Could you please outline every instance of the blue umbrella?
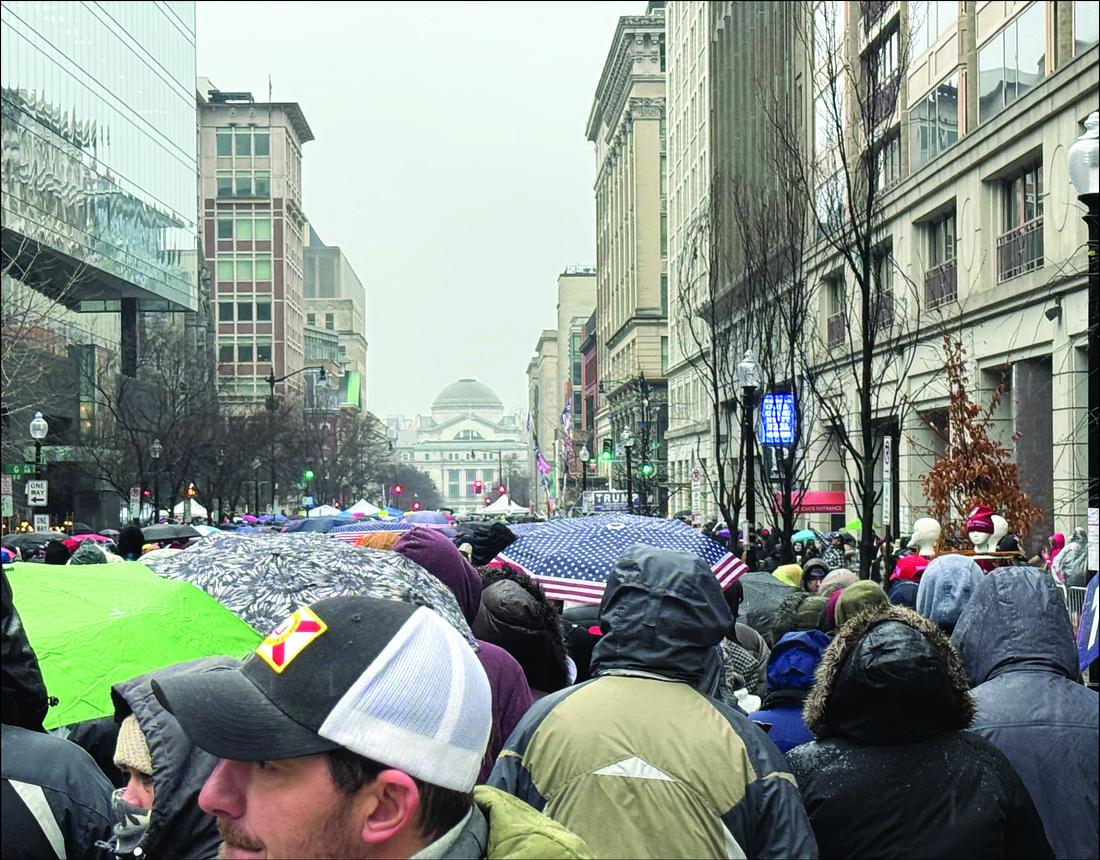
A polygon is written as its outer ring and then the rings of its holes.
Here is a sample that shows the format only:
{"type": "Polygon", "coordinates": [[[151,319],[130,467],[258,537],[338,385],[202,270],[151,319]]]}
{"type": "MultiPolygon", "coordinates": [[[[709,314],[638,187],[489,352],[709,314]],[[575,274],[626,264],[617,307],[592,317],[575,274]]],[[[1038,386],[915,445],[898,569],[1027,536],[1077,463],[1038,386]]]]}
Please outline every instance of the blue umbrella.
{"type": "Polygon", "coordinates": [[[636,544],[691,553],[707,561],[724,589],[747,570],[742,562],[711,539],[697,532],[689,525],[677,520],[652,518],[625,514],[605,514],[590,517],[556,520],[527,531],[500,553],[500,558],[521,568],[539,581],[548,597],[585,603],[600,603],[608,575],[626,548],[636,544]]]}
{"type": "Polygon", "coordinates": [[[404,519],[410,523],[433,524],[438,524],[446,526],[450,523],[442,513],[435,511],[424,511],[423,510],[406,513],[404,519]]]}
{"type": "Polygon", "coordinates": [[[354,543],[365,533],[377,531],[396,531],[403,532],[415,527],[411,524],[403,521],[373,521],[360,522],[339,526],[335,528],[329,533],[331,537],[347,543],[354,543]]]}
{"type": "Polygon", "coordinates": [[[792,543],[810,541],[815,539],[815,532],[809,529],[804,529],[792,535],[791,539],[792,543]]]}

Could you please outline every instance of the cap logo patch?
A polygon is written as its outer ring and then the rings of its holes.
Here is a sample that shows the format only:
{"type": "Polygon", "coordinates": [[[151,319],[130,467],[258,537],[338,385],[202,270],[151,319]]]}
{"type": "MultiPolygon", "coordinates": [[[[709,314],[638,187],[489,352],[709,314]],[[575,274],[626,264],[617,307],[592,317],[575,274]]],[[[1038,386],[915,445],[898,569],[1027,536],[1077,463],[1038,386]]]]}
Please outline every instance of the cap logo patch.
{"type": "Polygon", "coordinates": [[[310,643],[327,630],[327,625],[307,607],[302,607],[284,621],[257,647],[256,652],[276,673],[281,673],[298,654],[310,643]]]}

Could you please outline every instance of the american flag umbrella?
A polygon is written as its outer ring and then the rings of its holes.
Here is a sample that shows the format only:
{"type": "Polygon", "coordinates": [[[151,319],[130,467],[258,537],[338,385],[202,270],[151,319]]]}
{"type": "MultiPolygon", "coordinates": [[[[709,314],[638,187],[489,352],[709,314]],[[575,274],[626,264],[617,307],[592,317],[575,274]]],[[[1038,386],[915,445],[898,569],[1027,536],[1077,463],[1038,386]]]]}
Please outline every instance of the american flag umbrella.
{"type": "Polygon", "coordinates": [[[638,544],[690,553],[698,556],[710,564],[723,590],[747,570],[743,562],[712,540],[681,521],[624,514],[605,514],[589,517],[557,520],[546,523],[521,535],[500,554],[500,558],[519,567],[538,580],[549,598],[595,604],[601,601],[608,575],[621,555],[628,547],[638,544]]]}
{"type": "Polygon", "coordinates": [[[397,531],[402,532],[421,527],[434,528],[448,537],[453,537],[456,533],[454,529],[447,526],[439,526],[401,521],[369,521],[338,527],[327,535],[345,543],[355,544],[362,535],[369,532],[382,531],[397,531]]]}
{"type": "Polygon", "coordinates": [[[419,565],[394,552],[349,546],[316,533],[281,534],[256,532],[212,535],[168,558],[149,559],[148,567],[162,577],[191,582],[265,635],[298,608],[332,596],[357,595],[407,602],[432,608],[476,646],[455,595],[443,583],[419,565]]]}

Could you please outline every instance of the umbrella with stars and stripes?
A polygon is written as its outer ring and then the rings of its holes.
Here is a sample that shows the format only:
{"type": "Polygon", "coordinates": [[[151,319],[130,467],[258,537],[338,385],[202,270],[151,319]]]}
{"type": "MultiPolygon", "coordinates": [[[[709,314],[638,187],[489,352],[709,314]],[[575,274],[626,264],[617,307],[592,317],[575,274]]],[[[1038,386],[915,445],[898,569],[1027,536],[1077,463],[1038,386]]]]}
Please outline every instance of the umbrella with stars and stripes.
{"type": "Polygon", "coordinates": [[[609,574],[619,558],[628,547],[638,544],[696,555],[710,564],[723,590],[746,571],[744,563],[715,542],[681,521],[624,514],[605,514],[595,516],[551,521],[522,534],[500,554],[499,558],[520,568],[539,581],[548,598],[599,604],[609,574]]]}

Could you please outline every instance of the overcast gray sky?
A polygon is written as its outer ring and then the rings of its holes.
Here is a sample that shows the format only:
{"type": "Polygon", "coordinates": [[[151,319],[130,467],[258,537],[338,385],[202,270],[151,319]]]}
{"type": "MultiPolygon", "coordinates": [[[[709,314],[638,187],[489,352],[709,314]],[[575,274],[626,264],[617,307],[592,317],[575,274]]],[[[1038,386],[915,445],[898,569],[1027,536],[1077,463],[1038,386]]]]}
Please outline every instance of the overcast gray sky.
{"type": "Polygon", "coordinates": [[[270,73],[275,101],[298,101],[317,139],[303,148],[303,194],[306,213],[326,245],[340,245],[367,289],[369,357],[368,406],[379,415],[426,413],[438,391],[459,377],[475,377],[492,387],[508,407],[525,407],[526,367],[541,329],[555,327],[556,277],[570,263],[595,264],[593,147],[583,135],[593,96],[619,15],[645,13],[646,2],[348,3],[200,2],[198,6],[198,71],[222,90],[248,90],[264,102],[270,73]]]}

